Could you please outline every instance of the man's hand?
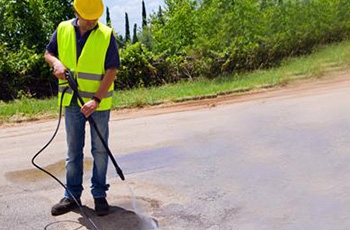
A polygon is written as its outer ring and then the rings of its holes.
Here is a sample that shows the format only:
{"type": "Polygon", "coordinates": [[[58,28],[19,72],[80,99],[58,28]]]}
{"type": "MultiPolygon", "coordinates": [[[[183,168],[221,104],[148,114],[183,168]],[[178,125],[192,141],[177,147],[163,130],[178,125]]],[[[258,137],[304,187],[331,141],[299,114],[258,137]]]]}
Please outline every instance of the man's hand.
{"type": "Polygon", "coordinates": [[[65,74],[66,68],[58,58],[52,54],[47,51],[46,51],[44,56],[47,63],[53,68],[53,72],[56,78],[64,80],[66,79],[65,76],[65,74]]]}
{"type": "Polygon", "coordinates": [[[53,63],[53,72],[56,77],[57,78],[63,80],[67,79],[65,78],[65,74],[66,68],[60,61],[55,61],[57,62],[53,63]]]}
{"type": "Polygon", "coordinates": [[[93,112],[95,112],[99,105],[95,100],[91,100],[89,101],[82,106],[81,111],[84,115],[85,117],[89,117],[93,112]]]}

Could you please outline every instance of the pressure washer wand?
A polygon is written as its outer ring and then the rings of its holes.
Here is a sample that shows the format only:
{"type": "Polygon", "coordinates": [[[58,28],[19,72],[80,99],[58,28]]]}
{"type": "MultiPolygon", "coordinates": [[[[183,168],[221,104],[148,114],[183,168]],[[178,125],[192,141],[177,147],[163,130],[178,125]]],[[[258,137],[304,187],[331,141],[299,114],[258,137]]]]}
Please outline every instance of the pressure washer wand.
{"type": "MultiPolygon", "coordinates": [[[[92,126],[95,130],[103,144],[112,162],[115,167],[116,171],[120,178],[121,178],[124,182],[125,178],[121,169],[118,165],[116,161],[107,144],[103,138],[92,116],[90,116],[86,118],[89,122],[90,126],[92,126]]],[[[84,106],[84,102],[81,96],[79,95],[77,82],[75,80],[73,76],[71,71],[67,70],[65,73],[66,78],[70,87],[75,93],[76,94],[78,99],[82,106],[83,104],[84,106]]]]}

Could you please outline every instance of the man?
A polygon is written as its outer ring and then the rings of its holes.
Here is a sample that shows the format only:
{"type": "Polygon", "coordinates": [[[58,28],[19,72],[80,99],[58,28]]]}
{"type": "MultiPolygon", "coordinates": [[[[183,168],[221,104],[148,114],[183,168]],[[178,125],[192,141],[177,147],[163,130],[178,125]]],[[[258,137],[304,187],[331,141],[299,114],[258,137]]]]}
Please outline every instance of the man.
{"type": "MultiPolygon", "coordinates": [[[[85,125],[88,117],[92,116],[105,142],[108,143],[109,130],[108,126],[115,78],[117,70],[120,66],[119,57],[116,41],[111,29],[97,21],[102,16],[104,8],[102,0],[74,0],[74,7],[77,18],[60,23],[46,48],[45,59],[53,69],[54,76],[59,79],[59,101],[61,101],[62,91],[68,85],[65,76],[65,70],[73,71],[78,84],[79,94],[84,98],[84,105],[79,105],[76,95],[69,89],[63,96],[62,105],[65,109],[65,123],[68,149],[66,163],[66,183],[67,189],[59,203],[53,206],[51,212],[53,216],[64,214],[78,207],[72,196],[74,196],[79,203],[83,188],[83,150],[85,139],[85,125]]],[[[94,200],[96,215],[107,215],[109,211],[109,206],[105,196],[109,186],[106,182],[106,176],[108,161],[108,154],[95,130],[91,127],[91,151],[93,158],[93,171],[91,181],[91,192],[94,200]]]]}

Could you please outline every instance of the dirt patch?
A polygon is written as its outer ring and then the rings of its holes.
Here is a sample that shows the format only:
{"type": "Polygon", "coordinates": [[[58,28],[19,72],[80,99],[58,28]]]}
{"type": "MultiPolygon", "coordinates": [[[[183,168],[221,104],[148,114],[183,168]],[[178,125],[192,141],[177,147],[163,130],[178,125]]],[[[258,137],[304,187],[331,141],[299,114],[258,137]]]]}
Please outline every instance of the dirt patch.
{"type": "Polygon", "coordinates": [[[213,107],[223,104],[237,103],[259,99],[278,97],[295,97],[320,93],[336,88],[350,87],[350,70],[340,71],[329,73],[325,76],[298,80],[294,80],[282,86],[278,86],[271,88],[260,88],[246,92],[236,93],[198,100],[188,101],[184,102],[170,103],[154,106],[149,106],[141,108],[137,108],[117,110],[112,112],[111,120],[116,120],[129,119],[137,117],[156,115],[170,113],[213,107]]]}

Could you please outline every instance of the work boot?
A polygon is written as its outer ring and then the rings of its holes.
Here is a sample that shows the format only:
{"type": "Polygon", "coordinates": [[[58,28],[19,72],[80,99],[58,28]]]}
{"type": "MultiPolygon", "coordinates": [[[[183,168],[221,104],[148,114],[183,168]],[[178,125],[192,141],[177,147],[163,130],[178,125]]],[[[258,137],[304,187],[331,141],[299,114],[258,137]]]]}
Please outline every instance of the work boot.
{"type": "MultiPolygon", "coordinates": [[[[59,203],[56,204],[52,207],[51,212],[52,215],[55,216],[61,215],[69,212],[77,208],[78,206],[78,204],[72,199],[65,198],[61,199],[59,203]]],[[[77,200],[81,206],[81,202],[79,198],[78,200],[77,200]]]]}
{"type": "Polygon", "coordinates": [[[95,205],[95,211],[98,216],[103,216],[108,214],[109,212],[109,205],[106,199],[104,198],[96,198],[94,199],[95,205]]]}

